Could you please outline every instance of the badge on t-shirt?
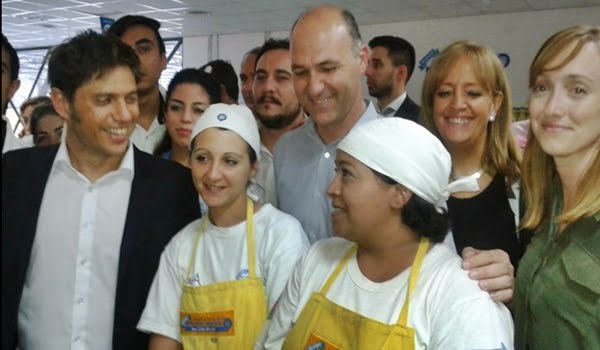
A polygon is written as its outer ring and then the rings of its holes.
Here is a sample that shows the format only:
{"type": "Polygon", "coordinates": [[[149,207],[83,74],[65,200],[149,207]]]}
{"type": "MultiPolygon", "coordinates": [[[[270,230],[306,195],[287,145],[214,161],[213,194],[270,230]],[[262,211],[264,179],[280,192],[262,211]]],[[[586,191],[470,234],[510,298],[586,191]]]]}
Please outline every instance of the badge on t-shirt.
{"type": "Polygon", "coordinates": [[[341,350],[340,348],[336,346],[322,338],[318,336],[313,333],[309,338],[304,348],[304,349],[309,350],[341,350]]]}
{"type": "Polygon", "coordinates": [[[189,336],[231,336],[235,335],[234,322],[234,310],[227,310],[229,311],[201,313],[190,313],[180,312],[180,320],[181,334],[189,336]]]}

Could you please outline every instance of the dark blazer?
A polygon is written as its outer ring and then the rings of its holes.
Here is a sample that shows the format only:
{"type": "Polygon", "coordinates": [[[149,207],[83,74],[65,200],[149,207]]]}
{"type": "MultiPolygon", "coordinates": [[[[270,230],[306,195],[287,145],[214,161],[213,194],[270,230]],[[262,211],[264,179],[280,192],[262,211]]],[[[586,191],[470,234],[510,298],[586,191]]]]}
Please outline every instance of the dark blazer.
{"type": "Polygon", "coordinates": [[[407,95],[404,101],[400,107],[393,116],[400,117],[411,120],[419,124],[419,118],[421,107],[417,104],[407,95]]]}
{"type": "MultiPolygon", "coordinates": [[[[190,222],[200,216],[199,200],[189,170],[175,163],[154,157],[134,148],[134,175],[120,251],[115,306],[113,337],[113,349],[147,349],[149,336],[135,329],[145,305],[147,296],[163,250],[173,235],[190,222]]],[[[3,154],[2,166],[2,350],[13,350],[18,343],[17,334],[17,314],[35,235],[38,218],[45,187],[59,146],[25,149],[3,154]]],[[[60,200],[56,200],[56,205],[60,205],[60,200]]]]}

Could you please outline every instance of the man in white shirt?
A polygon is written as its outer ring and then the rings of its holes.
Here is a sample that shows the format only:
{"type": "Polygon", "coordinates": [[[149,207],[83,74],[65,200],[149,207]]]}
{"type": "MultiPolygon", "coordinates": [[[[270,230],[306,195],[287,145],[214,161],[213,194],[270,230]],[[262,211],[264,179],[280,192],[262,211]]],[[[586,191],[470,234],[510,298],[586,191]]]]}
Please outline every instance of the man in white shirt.
{"type": "Polygon", "coordinates": [[[257,51],[256,66],[253,85],[253,96],[255,96],[255,115],[260,122],[261,155],[259,169],[255,177],[257,185],[261,188],[260,199],[277,207],[277,199],[273,166],[273,157],[272,153],[276,143],[284,134],[302,125],[306,118],[294,90],[292,81],[291,62],[291,56],[289,50],[289,39],[270,39],[257,51]]]}
{"type": "Polygon", "coordinates": [[[108,33],[119,37],[125,43],[134,49],[140,61],[141,78],[138,83],[138,91],[139,117],[131,136],[131,141],[142,151],[153,154],[165,136],[167,130],[164,124],[164,100],[160,90],[159,81],[161,75],[167,64],[166,51],[164,42],[159,32],[160,25],[158,21],[147,17],[135,15],[128,15],[119,19],[109,28],[108,33]]]}
{"type": "Polygon", "coordinates": [[[377,99],[378,112],[385,117],[402,117],[417,122],[420,114],[420,107],[407,96],[406,87],[415,67],[415,50],[412,44],[402,38],[394,36],[378,36],[369,41],[369,46],[371,50],[368,67],[365,73],[367,79],[367,83],[369,94],[377,99]]]}
{"type": "Polygon", "coordinates": [[[19,67],[19,60],[16,51],[12,46],[6,37],[2,33],[2,85],[1,89],[2,127],[0,132],[2,136],[2,154],[8,151],[32,146],[32,138],[20,139],[15,136],[11,125],[5,114],[8,102],[14,95],[20,86],[20,80],[18,79],[19,67]]]}
{"type": "Polygon", "coordinates": [[[132,49],[117,39],[88,30],[53,49],[49,62],[48,74],[53,105],[70,130],[60,146],[24,149],[4,154],[2,169],[2,349],[147,349],[148,337],[135,329],[140,316],[163,249],[176,232],[199,216],[199,206],[189,171],[183,167],[146,154],[132,146],[129,137],[139,113],[136,86],[139,75],[139,60],[132,49]]]}

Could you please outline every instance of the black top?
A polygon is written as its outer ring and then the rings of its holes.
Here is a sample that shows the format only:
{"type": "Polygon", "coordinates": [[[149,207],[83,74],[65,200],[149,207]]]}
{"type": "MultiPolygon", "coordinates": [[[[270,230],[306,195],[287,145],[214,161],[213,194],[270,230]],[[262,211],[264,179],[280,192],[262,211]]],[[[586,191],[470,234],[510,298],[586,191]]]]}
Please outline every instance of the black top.
{"type": "Polygon", "coordinates": [[[448,201],[448,206],[454,240],[459,255],[465,247],[470,246],[480,250],[501,249],[508,253],[512,265],[516,268],[523,252],[516,233],[515,218],[508,200],[507,185],[503,176],[496,175],[488,187],[476,196],[468,199],[461,199],[450,197],[448,201]]]}

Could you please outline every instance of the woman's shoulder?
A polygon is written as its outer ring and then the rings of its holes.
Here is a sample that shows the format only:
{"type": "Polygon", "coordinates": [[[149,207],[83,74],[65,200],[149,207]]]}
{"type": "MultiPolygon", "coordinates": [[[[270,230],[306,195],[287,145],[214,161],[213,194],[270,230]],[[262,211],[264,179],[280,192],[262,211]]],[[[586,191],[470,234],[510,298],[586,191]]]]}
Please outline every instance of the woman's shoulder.
{"type": "Polygon", "coordinates": [[[311,246],[304,259],[303,264],[306,265],[337,265],[339,262],[354,244],[354,243],[338,237],[333,237],[321,240],[316,242],[311,246]]]}
{"type": "Polygon", "coordinates": [[[194,220],[181,229],[170,241],[167,246],[167,249],[179,249],[179,247],[193,244],[194,239],[196,234],[200,227],[200,223],[202,219],[199,218],[194,220]]]}
{"type": "Polygon", "coordinates": [[[255,215],[257,224],[266,229],[275,229],[280,232],[293,232],[300,231],[303,233],[302,227],[299,221],[292,216],[279,210],[268,203],[263,205],[255,215]]]}
{"type": "Polygon", "coordinates": [[[424,283],[428,285],[426,288],[430,291],[453,299],[457,301],[478,298],[490,298],[488,293],[481,290],[478,285],[477,281],[473,280],[468,276],[468,272],[462,268],[462,260],[457,254],[444,244],[436,244],[426,256],[421,275],[424,283]]]}

